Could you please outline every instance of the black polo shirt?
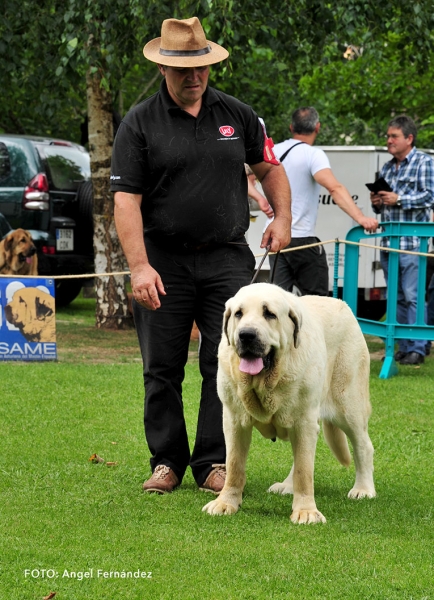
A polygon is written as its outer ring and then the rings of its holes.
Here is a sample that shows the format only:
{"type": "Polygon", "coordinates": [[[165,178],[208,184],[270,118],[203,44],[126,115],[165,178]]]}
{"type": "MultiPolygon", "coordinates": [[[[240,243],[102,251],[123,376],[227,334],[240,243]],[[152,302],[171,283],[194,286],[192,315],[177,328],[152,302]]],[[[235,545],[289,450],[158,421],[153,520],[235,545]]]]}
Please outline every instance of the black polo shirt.
{"type": "Polygon", "coordinates": [[[145,234],[156,243],[178,245],[233,241],[243,236],[249,225],[249,210],[244,163],[256,164],[264,160],[264,130],[255,112],[247,105],[208,86],[202,98],[202,107],[197,118],[178,107],[168,93],[164,79],[158,92],[131,110],[122,121],[115,139],[112,161],[111,190],[142,194],[142,212],[145,234]]]}

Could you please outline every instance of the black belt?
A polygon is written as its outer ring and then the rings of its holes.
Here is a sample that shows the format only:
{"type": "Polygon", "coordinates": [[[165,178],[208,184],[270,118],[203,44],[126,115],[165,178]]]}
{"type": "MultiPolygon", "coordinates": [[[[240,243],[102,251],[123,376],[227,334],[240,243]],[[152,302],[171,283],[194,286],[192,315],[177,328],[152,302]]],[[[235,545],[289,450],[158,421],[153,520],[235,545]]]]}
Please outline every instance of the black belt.
{"type": "Polygon", "coordinates": [[[224,247],[230,245],[249,246],[244,237],[235,241],[221,242],[214,241],[210,242],[197,243],[191,242],[183,242],[180,240],[174,241],[162,238],[158,239],[152,236],[148,236],[146,239],[150,241],[154,245],[164,250],[175,253],[200,252],[224,247]]]}
{"type": "Polygon", "coordinates": [[[192,244],[185,242],[187,243],[182,244],[181,249],[187,251],[197,252],[209,249],[214,248],[221,245],[214,242],[203,243],[195,245],[196,244],[192,244]]]}
{"type": "Polygon", "coordinates": [[[227,245],[233,245],[248,246],[248,242],[242,241],[244,242],[211,242],[194,245],[195,244],[185,243],[182,246],[182,248],[188,251],[199,251],[216,248],[221,247],[227,245]]]}

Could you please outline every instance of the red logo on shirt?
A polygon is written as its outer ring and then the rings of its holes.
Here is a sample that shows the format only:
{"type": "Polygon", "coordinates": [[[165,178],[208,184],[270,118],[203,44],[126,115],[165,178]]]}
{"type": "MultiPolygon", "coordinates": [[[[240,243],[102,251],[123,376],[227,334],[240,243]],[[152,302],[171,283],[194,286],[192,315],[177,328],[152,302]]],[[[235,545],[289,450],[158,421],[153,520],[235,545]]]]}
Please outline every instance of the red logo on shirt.
{"type": "Polygon", "coordinates": [[[224,126],[221,126],[219,129],[220,133],[224,136],[227,137],[231,137],[234,133],[234,128],[228,125],[224,126]]]}

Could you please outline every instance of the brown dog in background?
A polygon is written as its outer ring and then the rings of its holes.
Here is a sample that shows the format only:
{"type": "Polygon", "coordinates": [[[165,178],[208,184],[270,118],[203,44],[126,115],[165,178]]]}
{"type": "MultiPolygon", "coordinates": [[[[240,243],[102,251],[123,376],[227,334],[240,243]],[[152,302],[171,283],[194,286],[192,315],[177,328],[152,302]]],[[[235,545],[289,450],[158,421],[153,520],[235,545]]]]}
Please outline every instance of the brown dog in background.
{"type": "Polygon", "coordinates": [[[10,274],[15,276],[26,275],[38,275],[38,262],[35,245],[29,232],[23,229],[19,228],[6,235],[4,239],[0,241],[0,274],[10,274]]]}

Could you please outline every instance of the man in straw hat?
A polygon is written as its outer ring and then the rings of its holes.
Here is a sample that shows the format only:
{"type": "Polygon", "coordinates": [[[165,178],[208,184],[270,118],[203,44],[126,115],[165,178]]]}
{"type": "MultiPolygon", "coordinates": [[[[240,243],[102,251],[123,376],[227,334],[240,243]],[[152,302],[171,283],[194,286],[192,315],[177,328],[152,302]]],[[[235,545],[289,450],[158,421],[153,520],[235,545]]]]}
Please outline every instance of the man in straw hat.
{"type": "Polygon", "coordinates": [[[151,41],[144,48],[145,57],[156,64],[164,78],[158,92],[131,110],[120,125],[113,149],[111,188],[115,195],[115,218],[117,230],[130,268],[135,322],[143,358],[145,390],[145,432],[151,455],[152,477],[142,485],[146,492],[168,493],[180,484],[188,464],[200,489],[218,494],[224,485],[226,452],[222,426],[222,407],[216,392],[217,353],[225,302],[251,280],[255,262],[244,236],[249,224],[249,210],[244,163],[250,164],[274,210],[275,218],[264,234],[262,245],[276,251],[289,244],[291,222],[289,185],[283,168],[275,158],[263,124],[249,106],[208,86],[209,66],[227,58],[228,52],[219,45],[207,40],[198,18],[184,20],[168,19],[162,23],[161,37],[151,41]],[[195,320],[201,335],[199,365],[203,382],[194,450],[190,452],[183,411],[182,386],[191,330],[195,320]]]}

